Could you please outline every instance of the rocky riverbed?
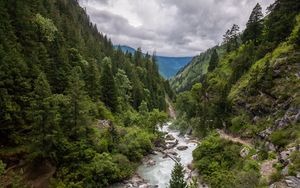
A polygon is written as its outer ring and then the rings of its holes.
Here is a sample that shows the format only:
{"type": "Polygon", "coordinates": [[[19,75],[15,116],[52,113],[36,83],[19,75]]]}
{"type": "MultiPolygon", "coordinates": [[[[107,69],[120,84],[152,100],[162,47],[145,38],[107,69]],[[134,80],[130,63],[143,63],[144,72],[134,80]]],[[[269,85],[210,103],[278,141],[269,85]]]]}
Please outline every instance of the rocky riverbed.
{"type": "Polygon", "coordinates": [[[156,148],[154,153],[144,158],[135,175],[131,179],[117,185],[112,186],[115,188],[128,187],[147,188],[151,188],[156,187],[163,188],[167,187],[171,177],[171,173],[173,168],[176,161],[180,162],[185,168],[187,181],[190,181],[193,176],[197,176],[197,172],[193,170],[191,163],[193,159],[192,155],[192,151],[196,148],[198,142],[186,135],[183,136],[177,131],[169,129],[169,125],[172,123],[167,123],[159,130],[166,133],[165,140],[165,144],[160,147],[156,148]]]}

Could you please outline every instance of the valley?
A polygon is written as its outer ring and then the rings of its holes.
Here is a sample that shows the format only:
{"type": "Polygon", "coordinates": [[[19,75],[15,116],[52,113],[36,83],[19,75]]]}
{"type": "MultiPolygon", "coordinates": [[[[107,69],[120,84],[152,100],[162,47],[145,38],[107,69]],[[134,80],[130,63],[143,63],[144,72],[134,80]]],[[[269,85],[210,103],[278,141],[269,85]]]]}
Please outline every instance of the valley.
{"type": "Polygon", "coordinates": [[[202,0],[198,2],[153,1],[129,3],[116,0],[99,1],[57,0],[0,0],[0,187],[15,188],[101,188],[105,187],[166,188],[300,188],[300,2],[293,0],[274,0],[266,8],[266,1],[233,3],[226,0],[218,3],[202,0]],[[169,57],[143,52],[141,48],[134,49],[138,44],[153,48],[157,47],[175,57],[169,57]],[[222,43],[216,39],[226,23],[232,26],[224,33],[222,43]],[[246,20],[239,20],[245,17],[239,10],[250,10],[246,20]],[[201,9],[209,19],[205,20],[198,15],[201,9]],[[185,57],[181,54],[200,54],[193,57],[185,57]],[[157,19],[162,13],[170,16],[157,19]],[[205,9],[219,10],[213,14],[205,9]],[[245,24],[238,27],[233,21],[245,24]],[[120,47],[113,44],[125,44],[120,47]],[[220,8],[217,4],[225,6],[220,8]]]}

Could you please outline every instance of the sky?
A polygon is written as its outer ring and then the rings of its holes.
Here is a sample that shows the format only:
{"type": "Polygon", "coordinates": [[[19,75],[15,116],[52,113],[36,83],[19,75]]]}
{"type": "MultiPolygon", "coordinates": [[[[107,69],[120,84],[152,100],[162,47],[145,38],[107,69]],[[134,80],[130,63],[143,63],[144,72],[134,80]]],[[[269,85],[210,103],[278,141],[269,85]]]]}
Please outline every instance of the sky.
{"type": "Polygon", "coordinates": [[[256,3],[260,3],[264,12],[269,5],[275,0],[79,0],[81,6],[85,8],[92,22],[97,24],[98,30],[108,36],[115,45],[127,45],[134,48],[141,47],[144,52],[147,51],[151,54],[154,50],[158,55],[171,56],[194,56],[222,42],[222,37],[226,30],[230,28],[234,24],[238,24],[243,31],[252,10],[256,3]]]}

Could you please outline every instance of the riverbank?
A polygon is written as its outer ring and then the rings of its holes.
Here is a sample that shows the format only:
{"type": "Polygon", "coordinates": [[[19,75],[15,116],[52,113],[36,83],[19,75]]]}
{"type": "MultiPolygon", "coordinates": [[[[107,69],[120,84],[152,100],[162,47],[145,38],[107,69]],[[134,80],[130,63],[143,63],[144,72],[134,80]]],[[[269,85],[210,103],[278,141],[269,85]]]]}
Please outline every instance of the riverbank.
{"type": "Polygon", "coordinates": [[[173,168],[176,161],[180,162],[185,168],[186,176],[187,181],[190,181],[193,176],[199,175],[192,169],[191,165],[193,158],[192,154],[193,150],[197,147],[198,141],[193,139],[186,135],[180,135],[180,132],[169,128],[171,124],[169,121],[168,123],[164,124],[160,131],[165,133],[165,145],[154,149],[154,153],[145,157],[142,161],[142,164],[138,168],[135,175],[130,179],[110,187],[113,188],[129,187],[144,188],[151,188],[156,187],[163,188],[167,187],[169,182],[171,178],[171,173],[173,168]]]}

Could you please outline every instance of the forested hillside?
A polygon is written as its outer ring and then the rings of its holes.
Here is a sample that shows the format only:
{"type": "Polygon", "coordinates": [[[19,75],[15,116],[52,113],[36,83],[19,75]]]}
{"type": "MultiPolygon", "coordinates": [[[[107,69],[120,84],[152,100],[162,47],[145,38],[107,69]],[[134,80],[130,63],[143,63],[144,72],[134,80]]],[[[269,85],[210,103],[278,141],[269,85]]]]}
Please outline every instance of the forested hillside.
{"type": "Polygon", "coordinates": [[[211,48],[197,56],[194,57],[191,62],[179,70],[175,76],[170,79],[170,83],[171,87],[174,91],[178,93],[183,91],[190,90],[192,86],[196,83],[201,81],[204,79],[204,75],[206,74],[208,70],[209,64],[213,64],[215,62],[211,62],[209,61],[213,61],[217,62],[218,60],[217,59],[221,58],[224,53],[224,47],[220,46],[216,46],[212,48],[211,48]],[[211,57],[214,56],[213,58],[211,57]]]}
{"type": "MultiPolygon", "coordinates": [[[[156,56],[155,62],[157,63],[159,70],[160,74],[166,79],[168,79],[175,75],[178,71],[192,60],[192,57],[174,57],[160,56],[156,56]]],[[[138,51],[130,47],[126,46],[122,45],[124,46],[115,46],[115,48],[116,48],[120,47],[122,51],[126,53],[127,52],[133,54],[138,51]]],[[[142,49],[140,49],[137,50],[141,50],[142,49]]]]}
{"type": "MultiPolygon", "coordinates": [[[[192,126],[195,135],[204,137],[208,135],[194,152],[194,165],[198,170],[204,181],[213,187],[262,187],[273,184],[280,187],[298,187],[299,180],[295,177],[300,172],[300,156],[299,152],[300,134],[300,92],[300,7],[300,2],[292,0],[277,0],[268,9],[268,13],[264,18],[259,3],[255,6],[251,14],[245,30],[239,34],[236,24],[224,36],[225,54],[216,61],[211,56],[208,71],[201,81],[193,85],[191,90],[180,93],[177,97],[176,104],[178,115],[177,126],[183,129],[192,126]],[[251,141],[251,145],[245,145],[227,140],[215,133],[210,132],[216,128],[223,129],[227,134],[251,141]]],[[[201,75],[203,71],[195,73],[201,75]]],[[[176,85],[172,87],[177,89],[176,85]]]]}
{"type": "Polygon", "coordinates": [[[145,155],[152,150],[153,142],[159,138],[156,129],[157,123],[163,122],[167,117],[165,113],[166,108],[165,95],[172,95],[169,85],[159,74],[154,57],[137,52],[133,55],[124,53],[120,50],[114,50],[110,40],[99,32],[96,26],[91,23],[84,10],[78,4],[77,0],[0,0],[0,147],[0,185],[14,187],[42,187],[50,185],[54,187],[102,187],[114,182],[127,178],[135,171],[136,163],[145,155]]]}

